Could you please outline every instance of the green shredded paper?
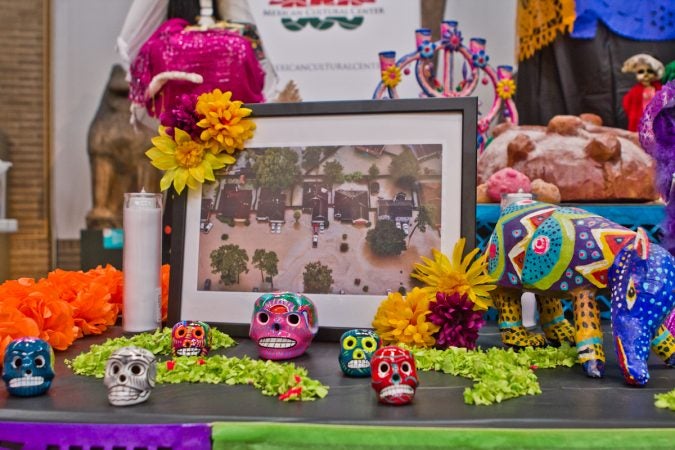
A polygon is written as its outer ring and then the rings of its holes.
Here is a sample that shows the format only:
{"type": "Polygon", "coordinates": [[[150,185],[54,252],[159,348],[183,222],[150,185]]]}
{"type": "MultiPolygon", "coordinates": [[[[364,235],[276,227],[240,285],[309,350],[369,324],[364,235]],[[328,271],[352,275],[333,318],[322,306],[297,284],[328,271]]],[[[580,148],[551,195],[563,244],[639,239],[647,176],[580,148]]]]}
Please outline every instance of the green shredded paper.
{"type": "MultiPolygon", "coordinates": [[[[309,378],[307,370],[292,363],[278,363],[270,361],[253,360],[247,357],[241,358],[214,355],[207,357],[181,357],[174,359],[159,360],[157,366],[157,383],[222,383],[230,385],[241,384],[251,385],[260,390],[264,395],[277,396],[283,401],[300,400],[312,400],[325,397],[329,388],[316,380],[309,378]]],[[[65,360],[66,364],[78,375],[93,376],[103,379],[107,360],[115,350],[125,346],[135,346],[147,349],[157,356],[171,355],[171,329],[165,328],[154,333],[141,333],[132,337],[124,337],[109,339],[102,344],[91,346],[90,351],[80,354],[73,360],[65,360]]],[[[233,347],[236,343],[232,338],[212,327],[212,350],[233,347]]]]}
{"type": "Polygon", "coordinates": [[[541,390],[535,374],[536,369],[554,368],[559,366],[572,367],[577,361],[577,353],[574,347],[564,344],[560,348],[548,347],[535,349],[530,347],[516,352],[512,349],[491,348],[487,350],[470,350],[452,347],[444,350],[407,348],[414,354],[417,370],[433,370],[468,378],[477,382],[472,387],[464,389],[464,403],[479,405],[489,405],[520,396],[541,394],[541,390]]]}
{"type": "Polygon", "coordinates": [[[654,398],[655,398],[655,406],[659,408],[669,409],[675,411],[675,389],[666,393],[656,394],[654,398]]]}

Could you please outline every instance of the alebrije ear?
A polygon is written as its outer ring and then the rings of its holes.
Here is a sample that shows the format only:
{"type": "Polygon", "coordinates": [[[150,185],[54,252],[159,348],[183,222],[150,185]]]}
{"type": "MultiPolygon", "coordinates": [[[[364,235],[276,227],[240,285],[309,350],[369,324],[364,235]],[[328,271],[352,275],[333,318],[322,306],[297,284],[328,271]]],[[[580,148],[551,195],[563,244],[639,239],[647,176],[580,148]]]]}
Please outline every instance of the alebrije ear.
{"type": "Polygon", "coordinates": [[[642,227],[638,227],[634,243],[634,247],[636,252],[641,259],[646,260],[648,259],[650,248],[650,243],[649,238],[646,232],[642,227]]]}

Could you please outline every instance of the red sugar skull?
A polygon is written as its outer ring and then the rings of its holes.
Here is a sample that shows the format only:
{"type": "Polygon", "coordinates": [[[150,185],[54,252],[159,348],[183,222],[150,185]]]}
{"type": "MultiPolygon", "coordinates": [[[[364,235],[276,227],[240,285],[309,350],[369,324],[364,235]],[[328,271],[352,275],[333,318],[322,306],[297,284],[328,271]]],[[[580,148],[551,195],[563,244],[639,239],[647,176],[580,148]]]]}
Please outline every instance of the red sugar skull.
{"type": "Polygon", "coordinates": [[[376,351],[371,360],[371,373],[372,387],[377,392],[380,403],[399,405],[410,403],[414,397],[418,382],[415,363],[413,356],[409,351],[396,346],[386,346],[376,351]]]}

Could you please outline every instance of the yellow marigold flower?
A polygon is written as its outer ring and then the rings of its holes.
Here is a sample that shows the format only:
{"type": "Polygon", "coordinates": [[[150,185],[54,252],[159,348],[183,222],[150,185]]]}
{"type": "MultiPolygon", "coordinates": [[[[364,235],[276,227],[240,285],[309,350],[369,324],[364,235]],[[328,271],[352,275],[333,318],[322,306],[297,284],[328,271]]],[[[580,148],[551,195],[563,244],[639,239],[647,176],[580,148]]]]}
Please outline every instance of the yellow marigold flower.
{"type": "Polygon", "coordinates": [[[392,65],[382,71],[381,75],[382,81],[385,86],[389,88],[394,88],[400,83],[401,79],[401,72],[400,68],[395,65],[392,65]]]}
{"type": "Polygon", "coordinates": [[[429,300],[425,293],[419,288],[414,288],[404,297],[398,292],[392,292],[380,305],[372,323],[373,327],[385,345],[401,343],[424,348],[433,346],[435,342],[433,335],[440,327],[426,320],[426,316],[430,313],[429,306],[429,300]]]}
{"type": "Polygon", "coordinates": [[[516,91],[516,86],[514,80],[509,78],[501,79],[497,84],[497,92],[500,98],[507,100],[513,97],[516,91]]]}
{"type": "Polygon", "coordinates": [[[475,309],[486,309],[493,304],[488,292],[496,288],[494,284],[495,280],[487,274],[487,255],[483,254],[473,261],[480,249],[474,249],[462,259],[466,239],[460,238],[454,247],[452,260],[436,249],[432,249],[433,260],[422,256],[423,264],[419,263],[415,264],[414,272],[410,275],[426,284],[422,289],[430,300],[435,298],[437,292],[443,292],[449,294],[457,293],[461,295],[467,295],[475,305],[475,309]]]}
{"type": "Polygon", "coordinates": [[[186,185],[191,189],[195,189],[206,180],[215,182],[214,169],[219,169],[235,162],[235,158],[227,154],[215,155],[207,151],[202,143],[193,141],[188,133],[178,128],[174,128],[174,137],[167,135],[165,127],[159,126],[159,136],[152,138],[153,147],[145,153],[150,159],[153,166],[165,172],[160,182],[161,191],[167,190],[172,184],[180,195],[186,185]]]}
{"type": "Polygon", "coordinates": [[[243,103],[239,101],[231,101],[232,92],[228,91],[223,93],[218,88],[211,92],[202,94],[198,98],[195,109],[196,113],[204,118],[197,123],[199,127],[204,128],[200,136],[206,147],[213,153],[219,153],[223,150],[231,154],[238,150],[243,150],[245,141],[252,137],[255,124],[251,119],[244,119],[252,113],[251,109],[242,107],[243,103]]]}

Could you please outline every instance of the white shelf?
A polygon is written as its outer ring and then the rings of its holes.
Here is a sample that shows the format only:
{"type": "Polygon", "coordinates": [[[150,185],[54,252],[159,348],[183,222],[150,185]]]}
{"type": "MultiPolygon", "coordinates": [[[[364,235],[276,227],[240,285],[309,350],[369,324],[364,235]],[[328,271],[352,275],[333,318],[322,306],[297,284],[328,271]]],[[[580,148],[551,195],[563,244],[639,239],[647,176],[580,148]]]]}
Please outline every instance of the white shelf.
{"type": "Polygon", "coordinates": [[[17,219],[0,219],[0,233],[13,233],[17,231],[18,229],[18,223],[17,219]]]}

